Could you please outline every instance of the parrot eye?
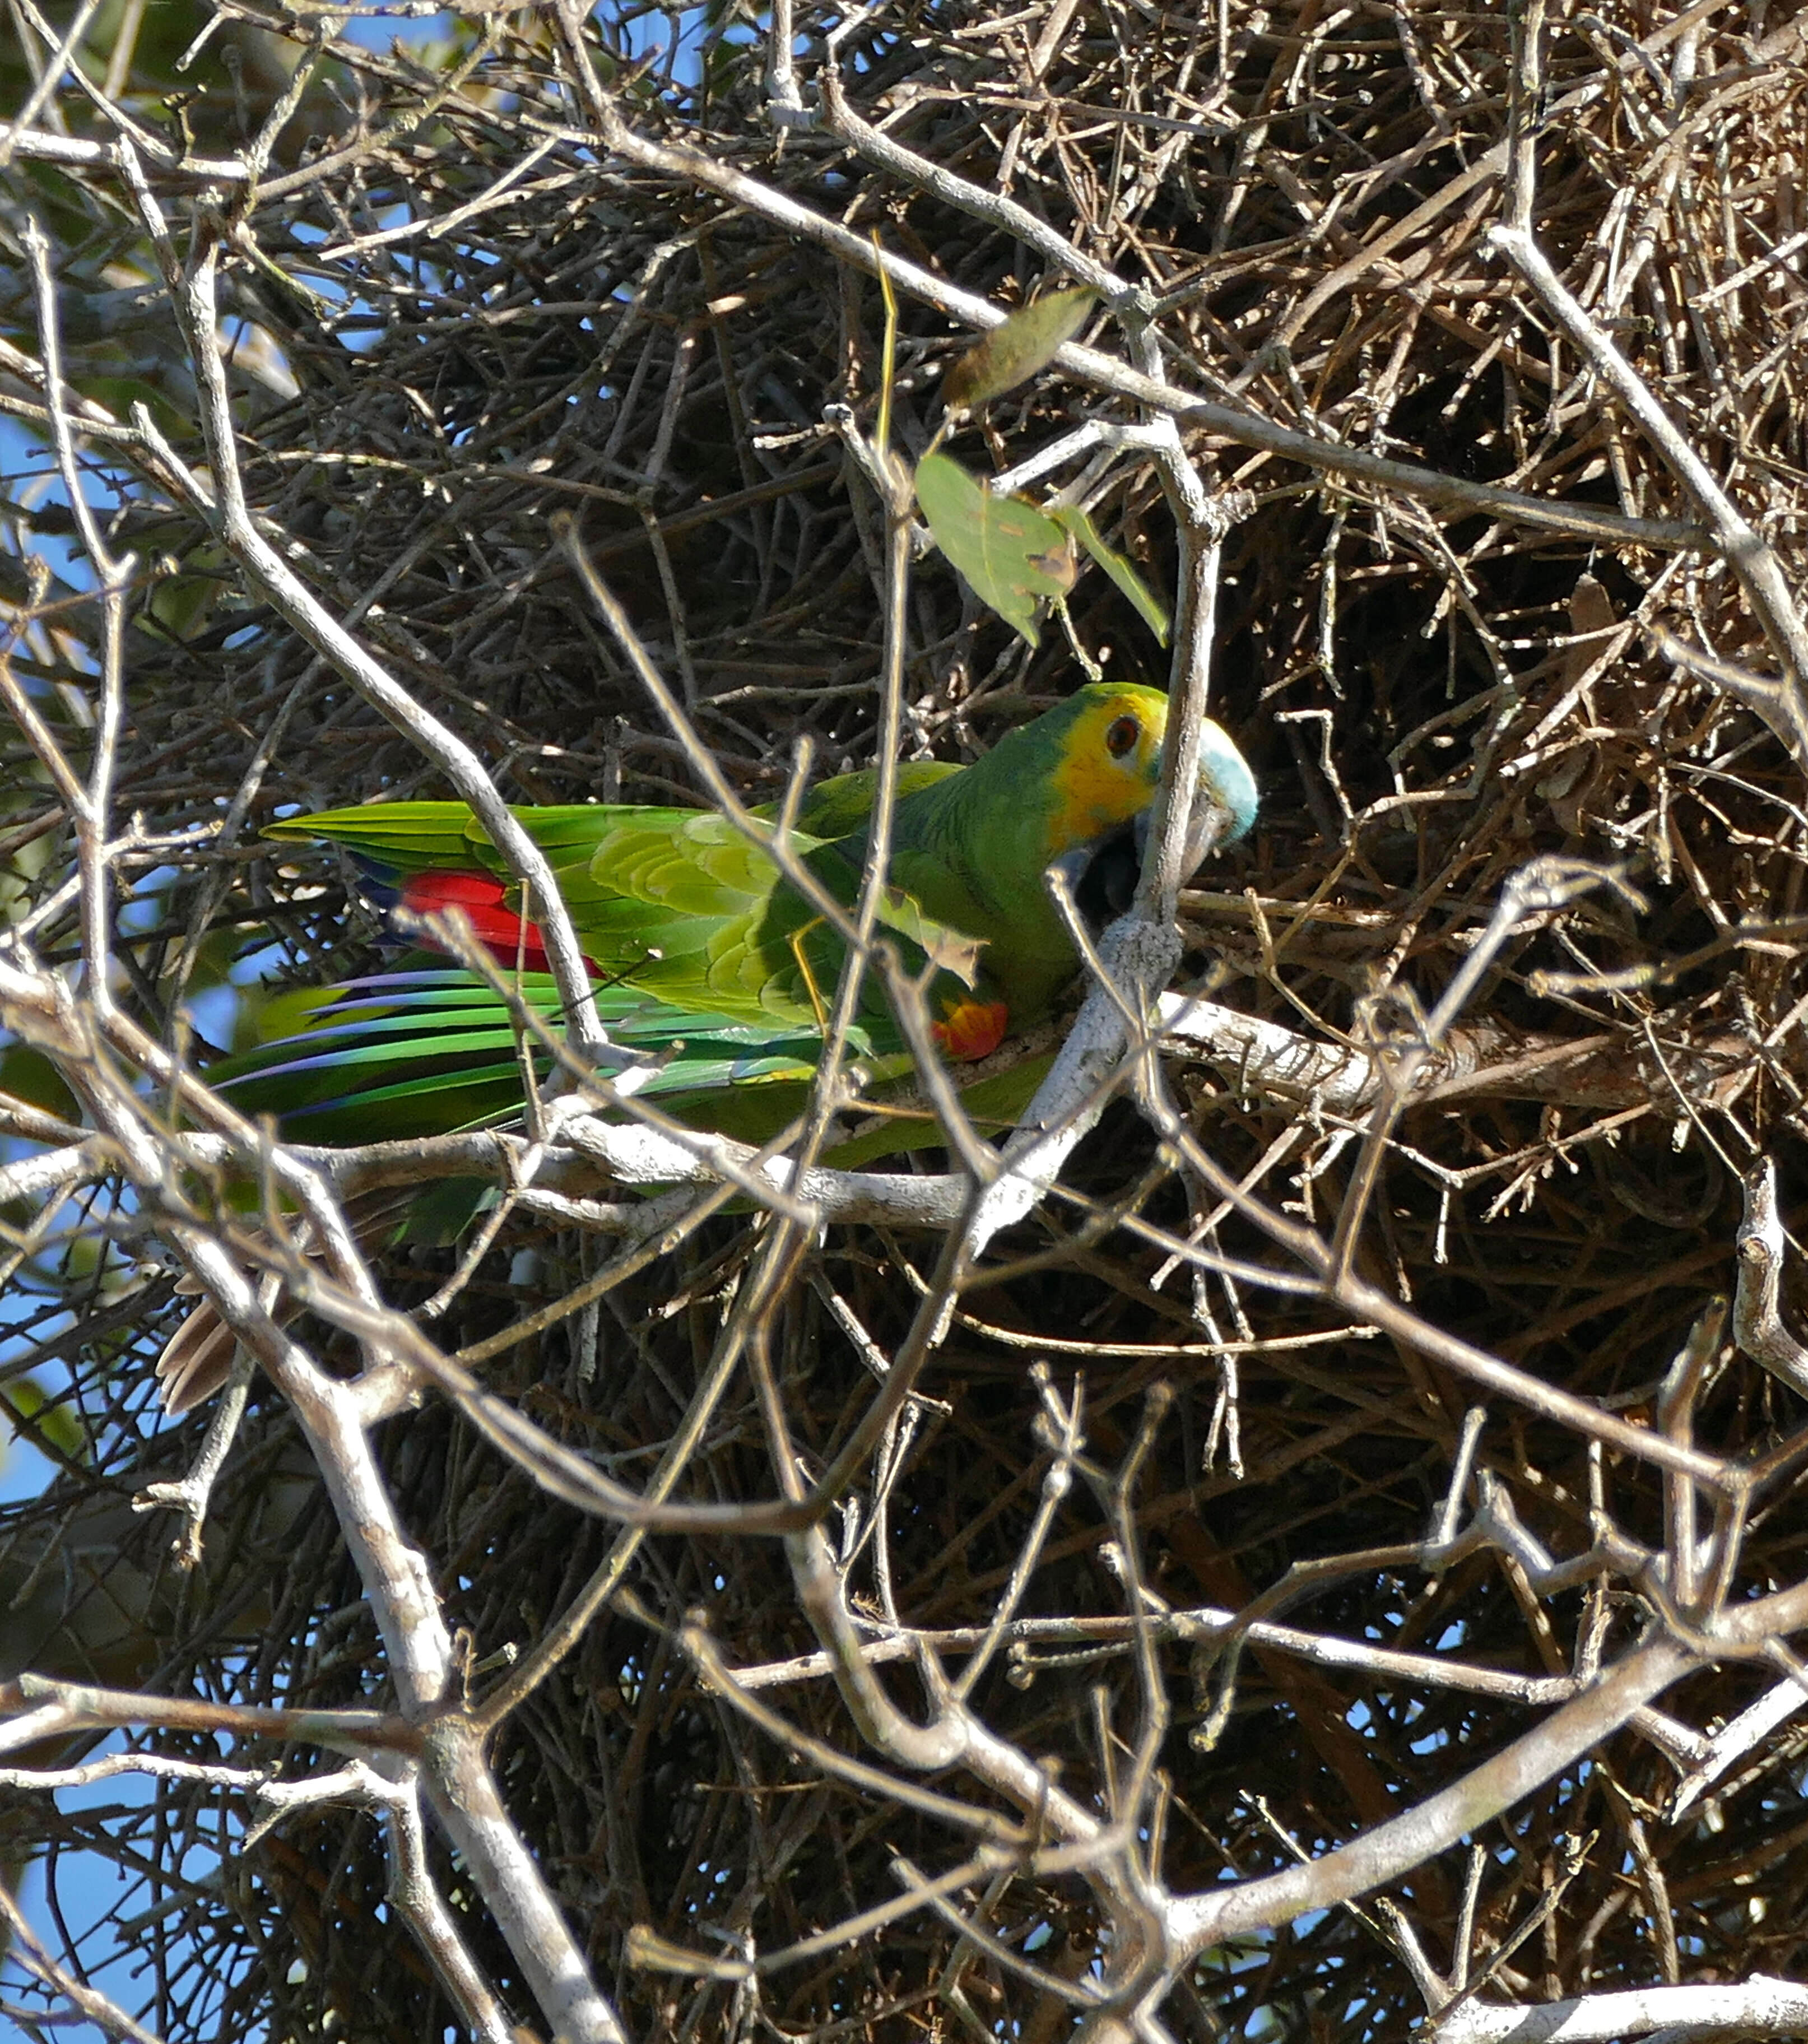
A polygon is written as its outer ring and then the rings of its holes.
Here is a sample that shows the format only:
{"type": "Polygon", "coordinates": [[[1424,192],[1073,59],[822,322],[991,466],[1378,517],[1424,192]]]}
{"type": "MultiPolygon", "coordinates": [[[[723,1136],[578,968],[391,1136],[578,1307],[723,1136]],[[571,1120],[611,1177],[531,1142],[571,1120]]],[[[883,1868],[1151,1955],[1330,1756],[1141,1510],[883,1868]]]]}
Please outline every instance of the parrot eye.
{"type": "Polygon", "coordinates": [[[1115,718],[1108,727],[1105,734],[1105,743],[1108,751],[1115,758],[1122,758],[1134,749],[1141,735],[1141,727],[1138,720],[1134,715],[1126,714],[1115,718]]]}

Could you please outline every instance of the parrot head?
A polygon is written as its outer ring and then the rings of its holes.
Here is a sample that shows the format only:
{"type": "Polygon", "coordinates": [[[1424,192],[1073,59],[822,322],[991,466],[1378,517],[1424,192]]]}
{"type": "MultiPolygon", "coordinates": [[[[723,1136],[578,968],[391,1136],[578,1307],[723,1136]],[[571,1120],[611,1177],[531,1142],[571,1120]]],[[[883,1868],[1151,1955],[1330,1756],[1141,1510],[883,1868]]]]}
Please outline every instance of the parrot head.
{"type": "MultiPolygon", "coordinates": [[[[1169,699],[1162,692],[1137,683],[1095,683],[1085,686],[1029,729],[1046,733],[1054,753],[1049,781],[1053,798],[1048,820],[1051,858],[1077,845],[1097,843],[1126,824],[1146,824],[1160,782],[1169,699]]],[[[1231,843],[1248,832],[1257,809],[1257,790],[1247,765],[1221,727],[1209,720],[1205,723],[1196,809],[1216,811],[1209,842],[1231,843]]]]}
{"type": "MultiPolygon", "coordinates": [[[[1088,922],[1098,926],[1127,909],[1142,866],[1161,771],[1168,709],[1166,694],[1142,685],[1104,683],[1083,688],[1031,729],[1054,725],[1054,755],[1048,780],[1053,797],[1048,816],[1048,862],[1066,872],[1088,922]]],[[[1205,722],[1186,865],[1189,874],[1211,851],[1245,836],[1254,821],[1259,797],[1249,766],[1220,726],[1205,722]]]]}

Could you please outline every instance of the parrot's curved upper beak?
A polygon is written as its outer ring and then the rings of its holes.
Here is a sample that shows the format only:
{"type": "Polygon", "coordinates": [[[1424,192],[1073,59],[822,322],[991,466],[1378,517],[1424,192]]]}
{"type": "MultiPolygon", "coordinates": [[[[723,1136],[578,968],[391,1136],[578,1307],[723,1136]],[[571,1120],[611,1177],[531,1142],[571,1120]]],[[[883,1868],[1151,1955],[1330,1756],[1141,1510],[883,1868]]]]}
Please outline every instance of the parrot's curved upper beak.
{"type": "MultiPolygon", "coordinates": [[[[1146,856],[1155,813],[1153,804],[1100,840],[1070,851],[1054,863],[1067,880],[1080,915],[1095,936],[1130,908],[1146,856]]],[[[1254,779],[1242,758],[1216,726],[1208,726],[1180,878],[1184,883],[1215,851],[1244,836],[1253,821],[1257,799],[1254,779]]]]}
{"type": "MultiPolygon", "coordinates": [[[[1190,879],[1213,851],[1243,836],[1248,824],[1240,822],[1238,813],[1223,800],[1211,778],[1203,772],[1189,821],[1185,848],[1179,877],[1183,883],[1190,879]]],[[[1153,829],[1154,807],[1138,814],[1132,826],[1139,870],[1146,853],[1153,829]]]]}

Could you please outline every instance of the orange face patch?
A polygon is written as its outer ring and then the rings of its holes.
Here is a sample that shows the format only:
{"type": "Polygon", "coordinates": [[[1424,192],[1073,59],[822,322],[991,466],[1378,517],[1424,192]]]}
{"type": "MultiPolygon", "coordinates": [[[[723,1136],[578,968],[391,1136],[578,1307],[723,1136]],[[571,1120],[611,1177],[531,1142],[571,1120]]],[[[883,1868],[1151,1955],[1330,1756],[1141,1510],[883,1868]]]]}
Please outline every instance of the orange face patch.
{"type": "Polygon", "coordinates": [[[1051,819],[1050,857],[1097,838],[1140,813],[1151,801],[1157,782],[1160,753],[1165,732],[1165,700],[1155,705],[1142,694],[1107,694],[1088,709],[1069,731],[1052,777],[1058,800],[1051,819]]]}
{"type": "Polygon", "coordinates": [[[1008,1027],[1008,1009],[1005,1003],[963,997],[946,1006],[942,1020],[932,1024],[932,1033],[938,1045],[953,1062],[968,1062],[989,1055],[1003,1039],[1008,1027]]]}

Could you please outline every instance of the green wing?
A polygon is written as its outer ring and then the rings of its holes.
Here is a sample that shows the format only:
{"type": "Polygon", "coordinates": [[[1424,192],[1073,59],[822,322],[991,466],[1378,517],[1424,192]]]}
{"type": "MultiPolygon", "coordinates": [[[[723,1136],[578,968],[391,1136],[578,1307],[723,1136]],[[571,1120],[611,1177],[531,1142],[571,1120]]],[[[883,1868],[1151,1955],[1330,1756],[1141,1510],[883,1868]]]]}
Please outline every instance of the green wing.
{"type": "MultiPolygon", "coordinates": [[[[571,805],[513,812],[549,860],[585,951],[599,978],[685,1011],[800,1029],[817,1024],[841,971],[843,946],[821,916],[783,879],[766,847],[714,813],[658,808],[571,805]]],[[[522,896],[486,835],[463,804],[405,801],[288,819],[274,828],[279,836],[324,838],[346,846],[374,883],[407,903],[410,882],[420,875],[471,873],[497,881],[509,913],[522,913],[522,896]]],[[[881,909],[881,924],[903,943],[914,970],[931,956],[965,981],[972,978],[974,947],[958,932],[923,916],[912,901],[893,890],[881,909]]],[[[799,829],[791,847],[835,899],[851,904],[858,889],[858,869],[825,840],[799,829]]],[[[825,785],[821,816],[836,823],[859,811],[861,775],[825,785]]],[[[876,1013],[883,1003],[873,988],[866,1005],[876,1013]]]]}
{"type": "MultiPolygon", "coordinates": [[[[831,841],[863,833],[869,820],[878,783],[877,768],[855,770],[820,783],[808,792],[800,806],[797,828],[820,839],[831,841]]],[[[920,792],[966,771],[965,767],[953,763],[931,760],[902,763],[897,769],[896,799],[900,805],[920,792]]],[[[757,813],[765,816],[776,815],[775,805],[765,805],[757,813]]]]}

